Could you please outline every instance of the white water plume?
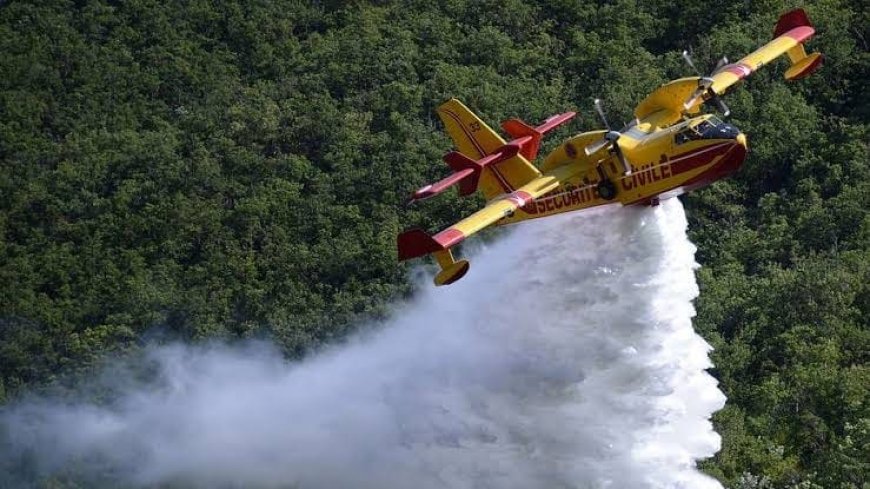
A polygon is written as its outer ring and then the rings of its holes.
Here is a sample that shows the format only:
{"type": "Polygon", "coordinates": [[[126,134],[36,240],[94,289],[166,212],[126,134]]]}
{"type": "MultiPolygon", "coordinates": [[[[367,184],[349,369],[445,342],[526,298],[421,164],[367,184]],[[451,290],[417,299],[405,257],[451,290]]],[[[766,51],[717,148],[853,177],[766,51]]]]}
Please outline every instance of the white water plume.
{"type": "Polygon", "coordinates": [[[674,198],[655,208],[604,209],[524,224],[475,258],[467,278],[439,290],[429,286],[375,333],[297,364],[287,363],[268,346],[226,347],[157,346],[149,353],[160,368],[162,382],[155,384],[128,383],[117,401],[103,407],[32,401],[7,408],[0,418],[7,435],[5,453],[35,453],[37,470],[46,475],[72,465],[80,472],[99,471],[134,487],[170,483],[196,487],[335,488],[717,488],[721,485],[695,470],[696,459],[712,456],[720,446],[708,418],[725,400],[707,372],[709,345],[692,331],[693,298],[699,293],[694,276],[694,248],[685,235],[686,221],[681,204],[674,198]]]}

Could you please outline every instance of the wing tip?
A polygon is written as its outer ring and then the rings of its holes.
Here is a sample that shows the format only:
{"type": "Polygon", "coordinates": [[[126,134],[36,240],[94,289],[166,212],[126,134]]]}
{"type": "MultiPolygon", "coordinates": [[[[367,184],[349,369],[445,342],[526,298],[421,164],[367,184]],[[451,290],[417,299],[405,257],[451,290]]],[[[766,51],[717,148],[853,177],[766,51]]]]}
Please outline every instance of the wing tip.
{"type": "Polygon", "coordinates": [[[397,240],[399,262],[423,256],[440,251],[447,250],[465,239],[466,235],[458,229],[452,228],[448,228],[433,236],[418,228],[412,228],[398,235],[397,240]]]}
{"type": "Polygon", "coordinates": [[[403,261],[427,255],[444,249],[444,247],[440,244],[431,236],[421,229],[417,228],[413,228],[398,235],[397,239],[398,255],[399,261],[403,261]]]}
{"type": "Polygon", "coordinates": [[[781,15],[776,25],[774,33],[774,38],[777,38],[791,30],[800,27],[810,27],[812,30],[813,26],[803,8],[796,8],[781,15]]]}

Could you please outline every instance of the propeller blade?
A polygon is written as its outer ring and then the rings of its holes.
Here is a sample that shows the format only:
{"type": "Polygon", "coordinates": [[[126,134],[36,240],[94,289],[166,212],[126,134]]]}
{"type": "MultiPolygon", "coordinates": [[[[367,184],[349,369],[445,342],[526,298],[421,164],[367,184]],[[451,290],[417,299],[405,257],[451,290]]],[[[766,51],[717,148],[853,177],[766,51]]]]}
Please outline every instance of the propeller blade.
{"type": "Polygon", "coordinates": [[[714,83],[714,79],[711,77],[703,77],[699,79],[699,89],[702,88],[706,91],[710,89],[714,83]]]}
{"type": "MultiPolygon", "coordinates": [[[[712,77],[721,71],[729,62],[728,58],[724,56],[718,60],[712,73],[708,76],[700,76],[698,80],[698,86],[691,94],[684,103],[684,107],[687,111],[703,101],[706,95],[706,101],[714,104],[724,117],[730,116],[730,110],[713,88],[714,80],[712,77]]],[[[687,50],[683,50],[682,55],[686,62],[696,71],[698,71],[691,58],[687,50]]]]}
{"type": "Polygon", "coordinates": [[[682,56],[689,66],[695,71],[699,73],[701,73],[700,72],[695,65],[692,60],[687,50],[683,50],[685,51],[682,51],[682,56]]]}
{"type": "Polygon", "coordinates": [[[606,117],[602,108],[600,99],[596,98],[594,101],[594,106],[604,125],[608,130],[611,130],[611,127],[606,117]]]}
{"type": "Polygon", "coordinates": [[[596,153],[600,151],[612,143],[606,139],[602,139],[595,143],[586,146],[584,150],[586,155],[589,156],[596,153]]]}
{"type": "Polygon", "coordinates": [[[614,142],[613,147],[614,152],[623,167],[623,172],[624,176],[630,175],[632,171],[630,166],[623,153],[618,143],[614,142]]]}
{"type": "Polygon", "coordinates": [[[729,63],[728,57],[724,56],[723,57],[719,59],[713,71],[713,74],[717,74],[721,69],[729,63]]]}
{"type": "Polygon", "coordinates": [[[686,101],[684,104],[684,108],[687,110],[694,106],[701,98],[704,92],[695,91],[686,101]]]}
{"type": "MultiPolygon", "coordinates": [[[[717,109],[719,110],[723,117],[728,117],[730,114],[730,109],[720,97],[714,93],[711,98],[712,102],[716,105],[717,109]]],[[[712,92],[712,90],[709,91],[712,92]]]]}
{"type": "Polygon", "coordinates": [[[706,93],[710,92],[714,81],[711,77],[701,77],[698,81],[698,87],[693,91],[692,95],[688,98],[684,104],[684,108],[688,109],[695,105],[702,96],[706,93]]]}

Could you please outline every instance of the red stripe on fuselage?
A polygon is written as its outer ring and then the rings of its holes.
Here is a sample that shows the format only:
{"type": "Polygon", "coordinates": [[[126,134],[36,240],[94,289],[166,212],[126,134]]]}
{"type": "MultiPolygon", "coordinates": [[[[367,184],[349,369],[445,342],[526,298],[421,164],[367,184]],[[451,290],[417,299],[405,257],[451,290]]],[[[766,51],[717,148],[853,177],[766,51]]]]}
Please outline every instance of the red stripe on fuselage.
{"type": "Polygon", "coordinates": [[[684,153],[669,160],[671,175],[673,176],[690,171],[709,162],[714,158],[726,152],[731,145],[736,143],[726,142],[722,142],[684,153]]]}
{"type": "Polygon", "coordinates": [[[683,183],[682,187],[687,191],[702,187],[731,174],[741,166],[746,156],[746,148],[742,145],[738,143],[734,143],[729,146],[727,151],[717,163],[707,170],[683,183]]]}

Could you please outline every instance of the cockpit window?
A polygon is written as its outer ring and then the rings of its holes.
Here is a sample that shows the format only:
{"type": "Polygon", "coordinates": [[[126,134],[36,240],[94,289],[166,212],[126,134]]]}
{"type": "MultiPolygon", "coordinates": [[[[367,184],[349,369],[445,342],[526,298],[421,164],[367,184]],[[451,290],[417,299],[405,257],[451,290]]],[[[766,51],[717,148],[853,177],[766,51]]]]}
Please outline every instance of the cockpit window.
{"type": "Polygon", "coordinates": [[[697,134],[702,135],[709,130],[715,128],[715,125],[711,124],[710,122],[705,120],[700,123],[693,128],[697,134]]]}
{"type": "Polygon", "coordinates": [[[678,145],[683,144],[690,141],[697,140],[702,138],[701,134],[695,128],[691,127],[687,127],[675,134],[675,141],[678,145]]]}
{"type": "Polygon", "coordinates": [[[717,127],[724,123],[721,119],[714,115],[712,115],[706,120],[711,124],[716,127],[717,127]]]}
{"type": "Polygon", "coordinates": [[[707,138],[710,138],[715,129],[724,123],[717,117],[711,115],[711,117],[702,121],[694,126],[684,128],[675,135],[675,140],[676,144],[683,144],[690,141],[707,138]]]}

